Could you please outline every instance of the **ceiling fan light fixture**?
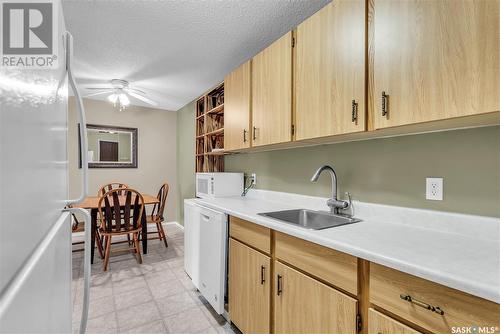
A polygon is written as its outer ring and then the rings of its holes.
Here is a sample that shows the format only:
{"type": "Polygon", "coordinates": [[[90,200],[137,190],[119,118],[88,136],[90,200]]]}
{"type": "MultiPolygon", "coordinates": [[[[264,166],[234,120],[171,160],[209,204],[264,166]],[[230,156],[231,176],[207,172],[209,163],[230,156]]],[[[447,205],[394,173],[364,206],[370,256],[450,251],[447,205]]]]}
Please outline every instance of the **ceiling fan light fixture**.
{"type": "Polygon", "coordinates": [[[116,105],[116,103],[118,99],[118,95],[114,93],[112,94],[107,97],[108,101],[109,101],[115,105],[116,105]]]}
{"type": "Polygon", "coordinates": [[[119,101],[122,106],[126,106],[130,105],[130,101],[127,95],[123,93],[121,93],[120,95],[119,93],[118,99],[119,97],[119,101]]]}
{"type": "Polygon", "coordinates": [[[109,88],[105,87],[104,88],[98,87],[89,87],[86,89],[93,90],[97,90],[97,92],[85,96],[87,97],[107,94],[107,100],[112,103],[114,107],[122,111],[131,104],[130,98],[132,97],[144,103],[154,106],[159,104],[145,96],[146,92],[136,88],[129,87],[129,82],[125,80],[117,79],[111,79],[109,88]]]}

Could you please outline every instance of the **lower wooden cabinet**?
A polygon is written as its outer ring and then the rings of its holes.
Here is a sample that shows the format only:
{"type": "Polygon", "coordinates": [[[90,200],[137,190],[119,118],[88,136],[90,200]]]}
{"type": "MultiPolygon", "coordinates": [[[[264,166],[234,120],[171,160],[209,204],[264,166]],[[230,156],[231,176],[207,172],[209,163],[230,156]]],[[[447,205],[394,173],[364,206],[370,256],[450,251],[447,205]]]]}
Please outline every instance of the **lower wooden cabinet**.
{"type": "Polygon", "coordinates": [[[357,266],[357,258],[353,256],[307,241],[283,233],[275,232],[275,253],[276,259],[300,269],[310,275],[318,278],[327,283],[353,295],[357,295],[358,291],[357,266]]]}
{"type": "Polygon", "coordinates": [[[247,246],[242,243],[230,238],[229,245],[229,314],[232,322],[245,334],[266,334],[270,332],[270,268],[271,262],[269,257],[247,246]]]}
{"type": "Polygon", "coordinates": [[[293,334],[307,333],[352,334],[356,333],[357,300],[346,295],[282,263],[275,261],[274,266],[275,270],[274,281],[275,286],[274,295],[274,333],[293,334]]]}
{"type": "Polygon", "coordinates": [[[375,305],[393,314],[433,333],[445,334],[452,333],[455,328],[465,328],[473,326],[500,327],[500,305],[430,281],[383,266],[371,262],[370,267],[370,302],[375,305]]]}
{"type": "Polygon", "coordinates": [[[470,326],[484,326],[488,328],[500,328],[500,304],[485,300],[451,288],[374,263],[370,263],[369,274],[365,278],[362,271],[358,272],[359,263],[355,257],[298,239],[231,216],[229,251],[229,313],[231,321],[245,334],[322,334],[357,334],[358,328],[358,300],[350,296],[356,296],[364,303],[370,302],[370,306],[360,305],[359,313],[364,319],[361,334],[420,334],[414,327],[427,333],[445,334],[452,333],[457,328],[473,328],[470,326]],[[365,285],[368,278],[370,286],[359,291],[356,287],[358,281],[365,285]],[[389,313],[391,317],[379,312],[389,313]]]}
{"type": "Polygon", "coordinates": [[[370,308],[368,312],[369,316],[368,325],[368,334],[421,334],[421,333],[397,321],[370,308]]]}
{"type": "Polygon", "coordinates": [[[271,254],[271,229],[252,223],[236,217],[230,216],[230,222],[229,233],[230,237],[266,254],[271,254]]]}

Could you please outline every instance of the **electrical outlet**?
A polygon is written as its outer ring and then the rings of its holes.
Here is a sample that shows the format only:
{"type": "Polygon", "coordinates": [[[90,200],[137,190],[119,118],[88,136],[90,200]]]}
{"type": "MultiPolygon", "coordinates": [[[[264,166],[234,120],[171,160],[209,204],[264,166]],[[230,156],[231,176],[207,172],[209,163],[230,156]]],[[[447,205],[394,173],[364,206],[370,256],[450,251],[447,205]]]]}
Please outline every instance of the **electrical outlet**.
{"type": "Polygon", "coordinates": [[[442,201],[443,199],[443,178],[426,178],[426,199],[429,200],[433,200],[442,201]]]}
{"type": "Polygon", "coordinates": [[[257,184],[256,173],[252,173],[251,176],[253,178],[253,182],[255,186],[257,184]]]}

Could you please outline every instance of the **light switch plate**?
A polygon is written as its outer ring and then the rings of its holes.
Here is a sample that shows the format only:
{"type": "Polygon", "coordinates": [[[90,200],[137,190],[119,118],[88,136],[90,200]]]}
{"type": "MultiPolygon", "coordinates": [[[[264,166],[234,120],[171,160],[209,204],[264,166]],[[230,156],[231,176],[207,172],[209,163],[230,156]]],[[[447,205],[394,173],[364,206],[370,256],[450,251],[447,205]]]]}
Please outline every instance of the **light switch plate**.
{"type": "Polygon", "coordinates": [[[426,198],[427,200],[431,200],[442,201],[443,199],[443,178],[438,178],[434,177],[432,178],[428,177],[427,179],[426,177],[426,198]]]}

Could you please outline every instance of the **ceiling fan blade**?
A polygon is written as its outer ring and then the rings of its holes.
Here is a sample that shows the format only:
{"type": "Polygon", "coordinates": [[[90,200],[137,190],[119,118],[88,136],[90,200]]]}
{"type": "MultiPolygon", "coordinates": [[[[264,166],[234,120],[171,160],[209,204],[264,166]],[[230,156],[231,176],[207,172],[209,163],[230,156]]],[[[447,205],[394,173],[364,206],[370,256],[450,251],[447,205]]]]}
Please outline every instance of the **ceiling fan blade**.
{"type": "Polygon", "coordinates": [[[154,106],[158,105],[158,103],[150,99],[136,93],[129,90],[128,91],[127,93],[136,98],[144,102],[154,106]]]}
{"type": "Polygon", "coordinates": [[[115,88],[110,87],[84,87],[84,89],[93,90],[111,90],[115,88]]]}
{"type": "Polygon", "coordinates": [[[84,97],[88,97],[104,94],[108,94],[113,92],[115,90],[109,89],[111,90],[106,90],[90,94],[84,96],[84,97]]]}
{"type": "Polygon", "coordinates": [[[141,89],[126,87],[128,88],[126,88],[123,90],[130,91],[141,94],[145,95],[146,93],[144,91],[140,90],[141,89]]]}

